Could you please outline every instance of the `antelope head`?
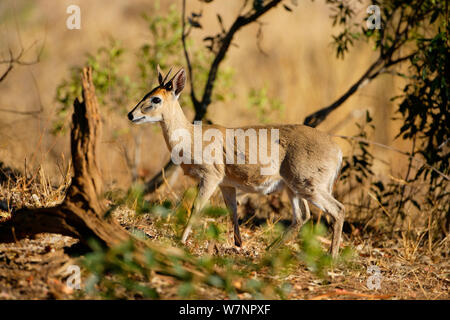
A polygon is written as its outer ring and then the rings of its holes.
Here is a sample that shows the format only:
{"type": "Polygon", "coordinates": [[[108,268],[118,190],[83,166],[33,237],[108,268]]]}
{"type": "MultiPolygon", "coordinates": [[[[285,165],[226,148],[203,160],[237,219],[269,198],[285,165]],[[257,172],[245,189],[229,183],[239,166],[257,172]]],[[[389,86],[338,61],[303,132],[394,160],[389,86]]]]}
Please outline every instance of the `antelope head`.
{"type": "Polygon", "coordinates": [[[159,85],[144,96],[140,102],[128,113],[128,118],[132,123],[140,124],[148,122],[153,123],[163,121],[165,112],[167,115],[167,110],[173,107],[178,101],[179,96],[185,85],[186,77],[184,69],[182,68],[169,80],[167,80],[171,72],[172,68],[169,71],[164,77],[158,64],[157,70],[158,72],[158,79],[159,85]]]}

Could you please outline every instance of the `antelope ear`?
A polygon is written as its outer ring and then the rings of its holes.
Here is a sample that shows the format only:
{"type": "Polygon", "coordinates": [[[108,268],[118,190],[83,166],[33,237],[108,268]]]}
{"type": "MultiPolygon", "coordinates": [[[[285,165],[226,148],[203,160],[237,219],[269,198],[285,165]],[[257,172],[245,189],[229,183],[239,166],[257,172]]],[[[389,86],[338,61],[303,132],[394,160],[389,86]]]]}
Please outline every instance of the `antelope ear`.
{"type": "Polygon", "coordinates": [[[161,69],[159,65],[159,64],[157,65],[158,79],[159,85],[162,86],[163,84],[163,77],[161,69]]]}
{"type": "Polygon", "coordinates": [[[182,67],[175,75],[172,80],[173,82],[174,92],[175,96],[179,96],[181,92],[184,88],[186,80],[186,74],[184,69],[182,67]]]}

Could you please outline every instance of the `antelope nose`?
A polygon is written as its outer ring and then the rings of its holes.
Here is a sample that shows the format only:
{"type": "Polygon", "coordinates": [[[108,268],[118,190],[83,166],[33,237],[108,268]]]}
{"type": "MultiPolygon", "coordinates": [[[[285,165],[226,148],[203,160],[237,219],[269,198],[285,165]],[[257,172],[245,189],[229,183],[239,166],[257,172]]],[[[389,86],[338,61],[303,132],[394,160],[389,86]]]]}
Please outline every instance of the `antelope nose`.
{"type": "Polygon", "coordinates": [[[134,118],[132,113],[130,111],[128,114],[128,118],[131,122],[133,119],[134,118]]]}

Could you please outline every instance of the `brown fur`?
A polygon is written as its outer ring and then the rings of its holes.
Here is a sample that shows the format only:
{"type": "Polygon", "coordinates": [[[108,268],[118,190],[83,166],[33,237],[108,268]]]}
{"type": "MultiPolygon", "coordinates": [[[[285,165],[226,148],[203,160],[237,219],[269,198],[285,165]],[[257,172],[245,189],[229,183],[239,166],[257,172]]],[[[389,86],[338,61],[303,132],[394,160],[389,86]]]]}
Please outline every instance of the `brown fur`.
{"type": "MultiPolygon", "coordinates": [[[[293,219],[292,226],[285,234],[282,240],[309,219],[310,215],[307,201],[311,202],[331,216],[334,221],[331,253],[335,258],[339,248],[344,218],[344,207],[332,195],[332,188],[339,171],[342,159],[342,154],[337,144],[332,141],[329,135],[313,128],[302,125],[268,125],[266,126],[249,126],[240,129],[267,129],[269,142],[271,129],[279,129],[279,160],[276,172],[271,175],[262,175],[260,170],[262,166],[259,162],[255,164],[248,164],[248,160],[250,156],[248,145],[243,153],[246,160],[246,164],[226,164],[225,157],[227,146],[223,145],[223,164],[194,164],[193,158],[190,164],[181,164],[184,173],[199,180],[199,192],[194,204],[194,208],[181,241],[185,242],[190,232],[192,224],[198,213],[203,207],[216,188],[220,187],[228,208],[233,212],[233,219],[235,235],[235,243],[240,246],[242,242],[239,232],[236,199],[236,189],[240,189],[246,192],[259,192],[265,194],[286,189],[293,205],[293,219]]],[[[177,142],[170,139],[176,129],[184,128],[194,137],[194,126],[186,118],[178,102],[178,95],[174,92],[180,92],[184,86],[184,70],[180,70],[169,82],[161,83],[159,87],[147,94],[129,114],[130,120],[144,122],[160,122],[168,148],[171,152],[177,142]],[[163,101],[155,106],[151,102],[153,97],[158,97],[163,101]],[[165,89],[168,83],[174,88],[170,91],[165,89]]],[[[219,130],[225,139],[226,133],[226,128],[218,125],[202,125],[203,132],[211,128],[219,130]]],[[[235,160],[238,152],[235,138],[234,143],[235,160]]],[[[203,142],[203,149],[210,143],[218,142],[203,142]]]]}

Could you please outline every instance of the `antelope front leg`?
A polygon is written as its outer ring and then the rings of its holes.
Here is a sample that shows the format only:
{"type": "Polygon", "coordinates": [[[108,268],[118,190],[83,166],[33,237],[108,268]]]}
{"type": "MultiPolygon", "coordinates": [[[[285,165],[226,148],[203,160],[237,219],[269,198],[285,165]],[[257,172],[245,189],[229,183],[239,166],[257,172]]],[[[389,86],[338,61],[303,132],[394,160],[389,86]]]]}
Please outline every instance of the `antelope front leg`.
{"type": "Polygon", "coordinates": [[[233,216],[232,218],[234,230],[234,237],[235,245],[239,247],[243,246],[242,245],[242,241],[239,229],[238,218],[237,210],[236,193],[236,189],[232,187],[220,187],[225,202],[229,210],[232,212],[233,216]]]}
{"type": "Polygon", "coordinates": [[[192,225],[196,222],[198,214],[202,209],[213,193],[218,185],[218,181],[214,180],[209,180],[205,179],[200,182],[198,189],[198,193],[194,203],[193,209],[190,216],[186,227],[183,233],[181,241],[184,245],[192,229],[192,225]]]}

